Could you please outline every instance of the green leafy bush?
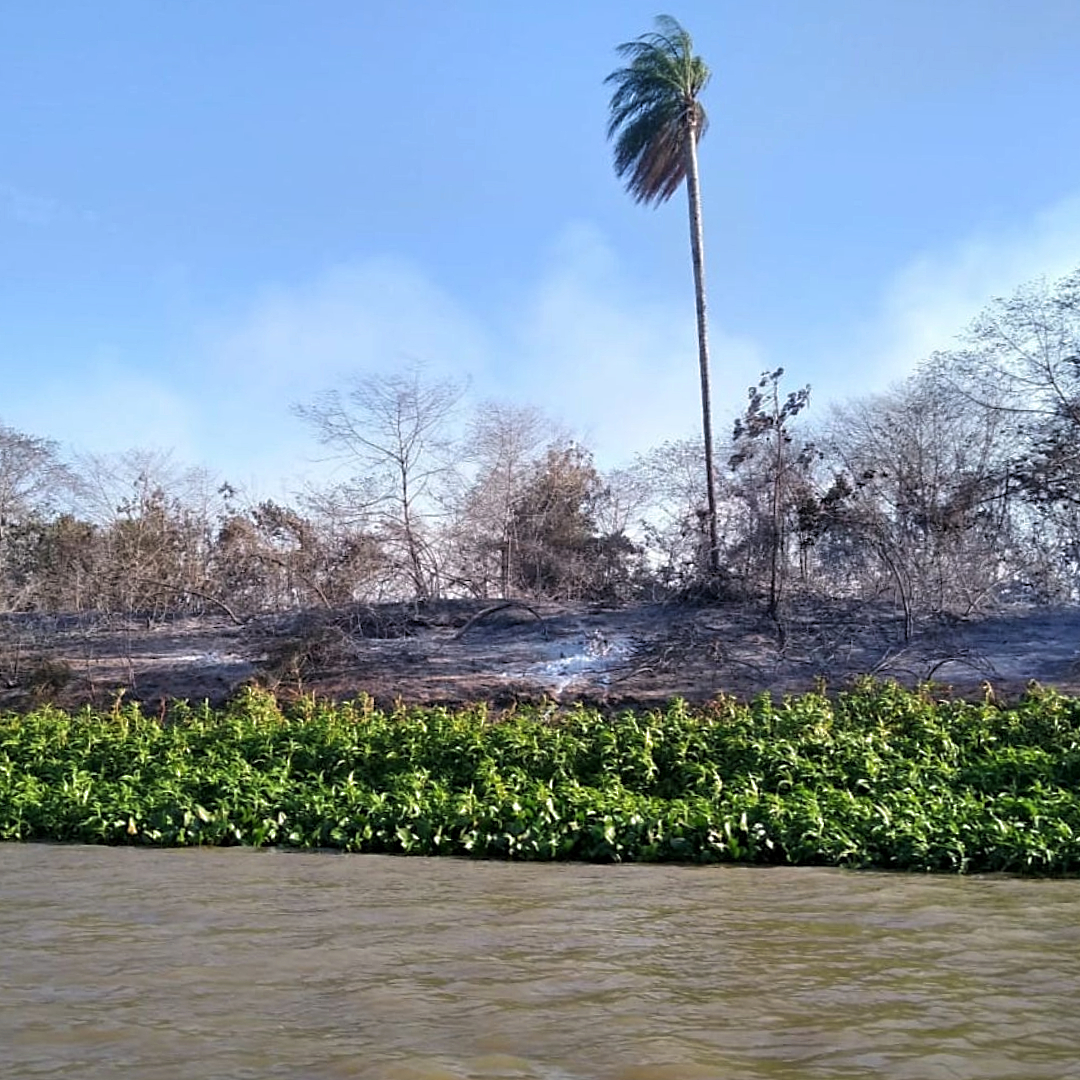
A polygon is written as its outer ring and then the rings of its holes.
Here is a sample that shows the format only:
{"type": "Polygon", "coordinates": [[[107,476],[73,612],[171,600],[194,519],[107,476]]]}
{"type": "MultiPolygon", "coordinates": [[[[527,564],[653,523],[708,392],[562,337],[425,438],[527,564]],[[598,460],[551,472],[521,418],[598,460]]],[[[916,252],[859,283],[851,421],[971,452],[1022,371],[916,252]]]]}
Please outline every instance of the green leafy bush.
{"type": "Polygon", "coordinates": [[[834,699],[814,693],[777,702],[764,695],[748,705],[724,697],[696,710],[677,700],[664,710],[607,715],[580,707],[564,713],[528,707],[495,717],[484,707],[377,710],[366,697],[339,705],[306,700],[284,711],[271,695],[251,689],[222,712],[178,703],[163,717],[148,717],[134,705],[72,715],[50,708],[0,718],[0,839],[160,845],[246,844],[491,858],[784,863],[947,871],[1077,872],[1080,865],[1080,701],[1037,690],[1014,706],[943,701],[887,684],[867,683],[834,699]]]}

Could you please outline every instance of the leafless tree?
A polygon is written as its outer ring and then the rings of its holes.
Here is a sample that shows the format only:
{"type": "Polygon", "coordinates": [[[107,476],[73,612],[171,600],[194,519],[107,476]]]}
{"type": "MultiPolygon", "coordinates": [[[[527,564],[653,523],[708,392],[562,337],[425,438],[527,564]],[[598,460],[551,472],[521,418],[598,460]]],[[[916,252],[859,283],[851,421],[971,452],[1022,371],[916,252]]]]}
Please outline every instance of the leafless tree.
{"type": "Polygon", "coordinates": [[[341,520],[319,512],[313,513],[267,500],[251,508],[230,514],[222,523],[215,545],[215,584],[234,609],[247,612],[278,612],[299,607],[326,606],[374,598],[383,566],[382,552],[375,539],[341,520]]]}
{"type": "Polygon", "coordinates": [[[130,613],[154,619],[178,611],[200,613],[214,592],[212,559],[215,534],[221,517],[226,514],[231,488],[220,483],[207,469],[179,465],[167,451],[136,449],[112,455],[88,455],[77,458],[79,519],[93,528],[86,539],[93,544],[93,594],[95,606],[105,611],[130,613]]]}
{"type": "MultiPolygon", "coordinates": [[[[711,543],[707,521],[707,509],[701,479],[705,469],[701,440],[683,440],[664,443],[638,455],[624,471],[635,492],[633,516],[625,526],[628,533],[638,538],[646,550],[656,585],[663,590],[679,590],[710,574],[709,554],[711,543]]],[[[723,490],[720,476],[721,489],[717,508],[724,510],[723,490]]]]}
{"type": "Polygon", "coordinates": [[[1015,520],[1009,483],[1007,430],[1003,413],[971,408],[971,404],[938,379],[923,374],[885,394],[853,401],[833,409],[825,441],[831,466],[844,478],[850,497],[844,524],[875,558],[864,562],[855,559],[852,569],[862,566],[864,588],[873,582],[894,588],[909,625],[916,611],[970,611],[988,603],[1015,570],[1017,561],[1015,520]]]}
{"type": "Polygon", "coordinates": [[[335,490],[334,499],[339,508],[350,506],[356,522],[364,522],[379,539],[412,595],[420,599],[441,594],[439,557],[430,540],[434,521],[441,517],[440,488],[450,471],[448,422],[463,393],[463,386],[451,380],[427,380],[420,365],[413,364],[401,372],[358,377],[344,393],[332,388],[312,403],[294,406],[294,412],[312,428],[320,441],[350,474],[335,490]]]}
{"type": "Polygon", "coordinates": [[[1049,518],[1062,519],[1053,509],[1069,503],[1080,507],[1080,269],[1056,282],[1040,280],[1020,288],[1012,296],[995,300],[973,323],[957,348],[937,353],[926,366],[929,373],[952,388],[973,409],[1007,416],[1012,449],[1011,476],[1028,504],[1049,512],[1049,518]]]}
{"type": "Polygon", "coordinates": [[[1080,269],[1052,284],[1041,279],[1017,289],[1012,296],[996,299],[981,313],[961,339],[959,347],[935,353],[926,366],[968,400],[991,410],[1012,413],[1023,430],[1030,430],[1031,422],[1066,421],[1080,428],[1080,269]]]}
{"type": "Polygon", "coordinates": [[[473,413],[457,455],[464,468],[459,471],[460,487],[452,501],[453,519],[444,539],[452,550],[453,576],[460,587],[472,595],[488,597],[494,594],[504,598],[512,595],[513,578],[512,571],[518,542],[515,511],[546,448],[560,439],[561,427],[533,407],[494,402],[479,404],[473,413]]]}
{"type": "Polygon", "coordinates": [[[16,573],[17,581],[11,575],[17,568],[12,564],[13,544],[18,547],[20,539],[26,541],[31,523],[44,521],[74,488],[75,478],[70,469],[61,459],[58,445],[52,441],[25,434],[0,423],[0,580],[3,584],[0,604],[7,609],[24,601],[23,593],[28,579],[25,572],[16,573]]]}
{"type": "Polygon", "coordinates": [[[791,520],[799,503],[810,487],[809,472],[816,453],[811,445],[796,438],[793,421],[809,404],[810,387],[806,386],[781,398],[780,383],[784,370],[779,368],[764,374],[756,385],[749,388],[747,410],[735,421],[729,467],[739,479],[737,489],[750,512],[743,542],[748,554],[757,546],[762,549],[767,567],[768,608],[770,615],[776,616],[783,596],[790,554],[791,520]]]}

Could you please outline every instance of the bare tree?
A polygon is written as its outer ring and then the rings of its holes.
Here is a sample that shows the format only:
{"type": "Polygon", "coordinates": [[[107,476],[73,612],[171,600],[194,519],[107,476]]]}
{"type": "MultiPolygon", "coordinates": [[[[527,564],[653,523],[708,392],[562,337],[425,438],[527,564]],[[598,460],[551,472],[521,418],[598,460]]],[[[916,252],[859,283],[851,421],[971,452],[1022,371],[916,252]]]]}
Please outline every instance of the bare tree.
{"type": "Polygon", "coordinates": [[[169,451],[134,449],[116,455],[89,455],[78,458],[79,490],[77,501],[81,519],[94,527],[94,603],[104,610],[157,618],[177,611],[200,612],[213,594],[212,569],[214,541],[220,519],[227,514],[231,487],[221,484],[207,469],[176,464],[169,451]]]}
{"type": "Polygon", "coordinates": [[[1040,279],[1017,290],[1011,297],[995,299],[970,327],[957,348],[935,354],[927,366],[934,376],[948,384],[975,409],[1008,415],[1013,446],[1012,475],[1029,501],[1044,507],[1059,503],[1080,503],[1080,269],[1052,284],[1040,279]]]}
{"type": "Polygon", "coordinates": [[[464,389],[452,380],[425,380],[421,366],[414,364],[402,372],[357,378],[345,393],[330,389],[311,404],[294,406],[295,413],[312,427],[318,439],[351,474],[333,492],[337,507],[351,506],[356,521],[365,521],[399,569],[412,594],[418,598],[434,597],[441,593],[439,559],[430,541],[433,522],[441,513],[439,488],[450,472],[448,423],[464,389]]]}
{"type": "Polygon", "coordinates": [[[975,408],[942,381],[923,375],[885,394],[850,402],[834,409],[825,443],[833,466],[844,478],[851,496],[846,521],[876,556],[878,580],[894,586],[908,626],[917,611],[969,611],[989,602],[1017,568],[1016,532],[1009,481],[1007,427],[1004,414],[975,408]]]}
{"type": "Polygon", "coordinates": [[[751,478],[740,485],[740,490],[752,513],[753,522],[749,531],[760,535],[768,567],[768,608],[770,616],[776,617],[783,594],[789,554],[790,519],[809,484],[808,474],[815,452],[811,444],[797,442],[793,429],[793,420],[809,403],[810,387],[806,386],[781,398],[780,381],[784,373],[783,368],[764,373],[756,385],[749,388],[747,410],[735,421],[729,466],[734,472],[751,473],[751,478]]]}
{"type": "Polygon", "coordinates": [[[1006,410],[1019,417],[1067,418],[1080,426],[1080,269],[1052,284],[1041,279],[1020,288],[1007,298],[997,298],[981,313],[961,339],[960,347],[936,353],[927,367],[946,377],[963,396],[995,410],[1006,410]]]}
{"type": "Polygon", "coordinates": [[[453,501],[454,515],[448,540],[454,551],[454,575],[460,586],[476,596],[489,597],[493,592],[504,598],[512,595],[512,570],[518,541],[515,512],[545,448],[560,439],[560,427],[537,408],[488,401],[475,409],[457,457],[469,469],[468,475],[461,474],[461,487],[453,501]]]}
{"type": "MultiPolygon", "coordinates": [[[[61,459],[57,443],[22,433],[0,423],[0,580],[3,584],[2,604],[9,607],[18,602],[17,594],[23,587],[9,577],[13,571],[11,543],[35,520],[39,522],[47,518],[56,507],[59,500],[72,491],[76,479],[61,459]]],[[[24,586],[26,574],[19,574],[24,586]]]]}
{"type": "Polygon", "coordinates": [[[638,536],[647,552],[657,586],[662,589],[680,590],[709,575],[709,554],[711,542],[707,525],[707,510],[702,504],[701,476],[704,469],[703,447],[700,440],[681,440],[662,444],[636,456],[625,471],[630,474],[637,496],[633,521],[626,530],[638,536]]]}

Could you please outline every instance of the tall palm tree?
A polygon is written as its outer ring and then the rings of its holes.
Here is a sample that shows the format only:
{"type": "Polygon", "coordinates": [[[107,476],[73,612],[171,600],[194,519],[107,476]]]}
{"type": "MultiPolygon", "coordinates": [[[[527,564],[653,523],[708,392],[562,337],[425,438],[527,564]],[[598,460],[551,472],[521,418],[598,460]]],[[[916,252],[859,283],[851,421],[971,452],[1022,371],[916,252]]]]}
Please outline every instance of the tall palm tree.
{"type": "Polygon", "coordinates": [[[614,139],[614,170],[637,202],[658,204],[669,199],[685,179],[689,205],[691,250],[695,289],[705,458],[710,571],[719,572],[719,556],[714,466],[701,204],[697,154],[697,145],[709,122],[698,97],[710,79],[710,71],[702,59],[694,54],[691,36],[673,17],[662,15],[656,18],[656,31],[620,45],[616,51],[629,62],[604,80],[615,87],[610,104],[609,139],[614,139]]]}

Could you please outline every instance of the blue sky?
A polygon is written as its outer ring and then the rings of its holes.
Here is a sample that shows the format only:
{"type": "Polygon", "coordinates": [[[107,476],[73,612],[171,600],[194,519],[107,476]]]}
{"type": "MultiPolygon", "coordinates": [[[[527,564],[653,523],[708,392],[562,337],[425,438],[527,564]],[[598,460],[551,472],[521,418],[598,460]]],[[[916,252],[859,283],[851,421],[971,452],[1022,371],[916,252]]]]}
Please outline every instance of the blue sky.
{"type": "MultiPolygon", "coordinates": [[[[542,3],[329,0],[55,0],[0,8],[0,421],[83,452],[159,445],[259,492],[303,476],[318,447],[288,408],[350,378],[420,360],[435,374],[470,379],[471,395],[537,405],[574,427],[610,466],[651,445],[698,432],[698,389],[684,193],[657,210],[636,206],[614,178],[605,128],[614,46],[649,30],[661,4],[619,0],[542,3]]],[[[1052,279],[1080,265],[1080,5],[1074,0],[686,0],[665,9],[685,25],[714,74],[704,99],[712,122],[701,151],[716,409],[724,431],[762,369],[785,366],[791,386],[811,383],[816,415],[831,401],[883,388],[953,337],[988,300],[1042,274],[1052,279]]]]}

